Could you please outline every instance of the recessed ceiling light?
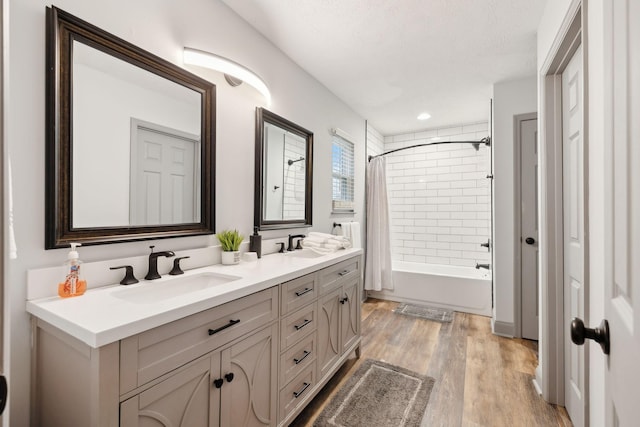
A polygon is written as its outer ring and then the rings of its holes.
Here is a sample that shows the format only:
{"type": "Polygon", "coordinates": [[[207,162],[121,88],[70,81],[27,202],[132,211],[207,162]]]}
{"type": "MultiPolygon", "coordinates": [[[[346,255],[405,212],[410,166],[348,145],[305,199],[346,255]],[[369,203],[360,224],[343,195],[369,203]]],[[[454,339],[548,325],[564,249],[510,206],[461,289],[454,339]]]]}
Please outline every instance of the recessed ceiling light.
{"type": "Polygon", "coordinates": [[[426,120],[430,118],[431,117],[430,114],[425,112],[418,115],[417,119],[420,120],[426,120]]]}

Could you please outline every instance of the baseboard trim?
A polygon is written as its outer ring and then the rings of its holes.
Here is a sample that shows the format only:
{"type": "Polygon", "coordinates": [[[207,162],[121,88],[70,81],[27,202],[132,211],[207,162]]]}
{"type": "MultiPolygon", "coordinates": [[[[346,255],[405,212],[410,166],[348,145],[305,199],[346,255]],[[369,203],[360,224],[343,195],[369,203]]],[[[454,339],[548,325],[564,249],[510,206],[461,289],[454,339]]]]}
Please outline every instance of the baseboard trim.
{"type": "Polygon", "coordinates": [[[492,331],[495,335],[497,335],[512,338],[515,336],[515,326],[513,322],[508,322],[496,321],[495,319],[491,319],[492,331]]]}

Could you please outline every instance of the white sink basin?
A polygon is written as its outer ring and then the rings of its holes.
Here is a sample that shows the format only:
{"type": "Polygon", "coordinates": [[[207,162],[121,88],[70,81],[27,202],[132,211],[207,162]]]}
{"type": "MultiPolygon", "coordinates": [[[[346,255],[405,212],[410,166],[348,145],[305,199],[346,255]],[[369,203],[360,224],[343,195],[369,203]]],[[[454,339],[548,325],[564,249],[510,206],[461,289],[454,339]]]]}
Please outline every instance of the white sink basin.
{"type": "Polygon", "coordinates": [[[303,249],[301,250],[296,250],[289,252],[285,252],[285,256],[297,258],[317,258],[325,255],[313,251],[309,249],[303,249]]]}
{"type": "Polygon", "coordinates": [[[238,276],[225,275],[208,272],[199,274],[183,276],[155,282],[153,281],[147,281],[136,284],[126,288],[118,288],[113,293],[114,297],[130,302],[142,304],[151,304],[155,303],[187,294],[222,285],[240,279],[238,276]]]}

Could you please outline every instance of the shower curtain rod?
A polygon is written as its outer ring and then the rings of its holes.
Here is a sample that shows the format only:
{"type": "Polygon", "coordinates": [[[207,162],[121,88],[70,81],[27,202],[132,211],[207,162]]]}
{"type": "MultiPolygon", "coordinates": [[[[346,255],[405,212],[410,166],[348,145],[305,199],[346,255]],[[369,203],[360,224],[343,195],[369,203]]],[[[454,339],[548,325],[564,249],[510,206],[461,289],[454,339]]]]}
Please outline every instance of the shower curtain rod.
{"type": "Polygon", "coordinates": [[[395,152],[404,150],[414,148],[433,145],[450,144],[458,143],[467,144],[472,144],[477,152],[478,151],[481,143],[490,147],[491,141],[490,137],[485,137],[478,141],[438,141],[427,143],[418,144],[406,147],[391,150],[375,156],[368,156],[368,161],[370,161],[374,158],[384,156],[395,152]]]}

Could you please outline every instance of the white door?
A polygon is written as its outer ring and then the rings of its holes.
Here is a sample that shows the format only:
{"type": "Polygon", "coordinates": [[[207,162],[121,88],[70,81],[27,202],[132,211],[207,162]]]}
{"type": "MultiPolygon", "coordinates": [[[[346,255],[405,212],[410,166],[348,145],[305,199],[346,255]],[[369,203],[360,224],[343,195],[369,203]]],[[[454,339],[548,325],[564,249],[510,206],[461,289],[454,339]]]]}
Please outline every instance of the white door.
{"type": "MultiPolygon", "coordinates": [[[[564,325],[569,325],[574,317],[584,319],[584,217],[585,207],[583,193],[584,172],[583,167],[583,99],[582,46],[579,46],[562,75],[563,165],[563,226],[564,248],[564,325]]],[[[573,345],[568,332],[564,339],[565,357],[565,407],[575,427],[585,426],[585,347],[573,345]]]]}
{"type": "Polygon", "coordinates": [[[605,141],[605,227],[605,315],[609,322],[611,346],[605,377],[606,425],[611,426],[637,426],[640,422],[640,329],[640,1],[614,0],[604,7],[611,15],[605,27],[605,63],[611,67],[604,95],[611,104],[605,122],[610,141],[605,141]]]}
{"type": "Polygon", "coordinates": [[[538,224],[537,182],[538,170],[537,149],[538,145],[537,138],[537,118],[531,118],[519,121],[520,163],[520,192],[521,212],[520,216],[521,242],[521,315],[522,337],[527,339],[538,340],[538,224]]]}
{"type": "Polygon", "coordinates": [[[198,141],[185,138],[181,136],[146,128],[138,128],[137,139],[132,155],[130,221],[132,225],[146,225],[192,223],[198,221],[196,202],[196,161],[198,141]]]}

